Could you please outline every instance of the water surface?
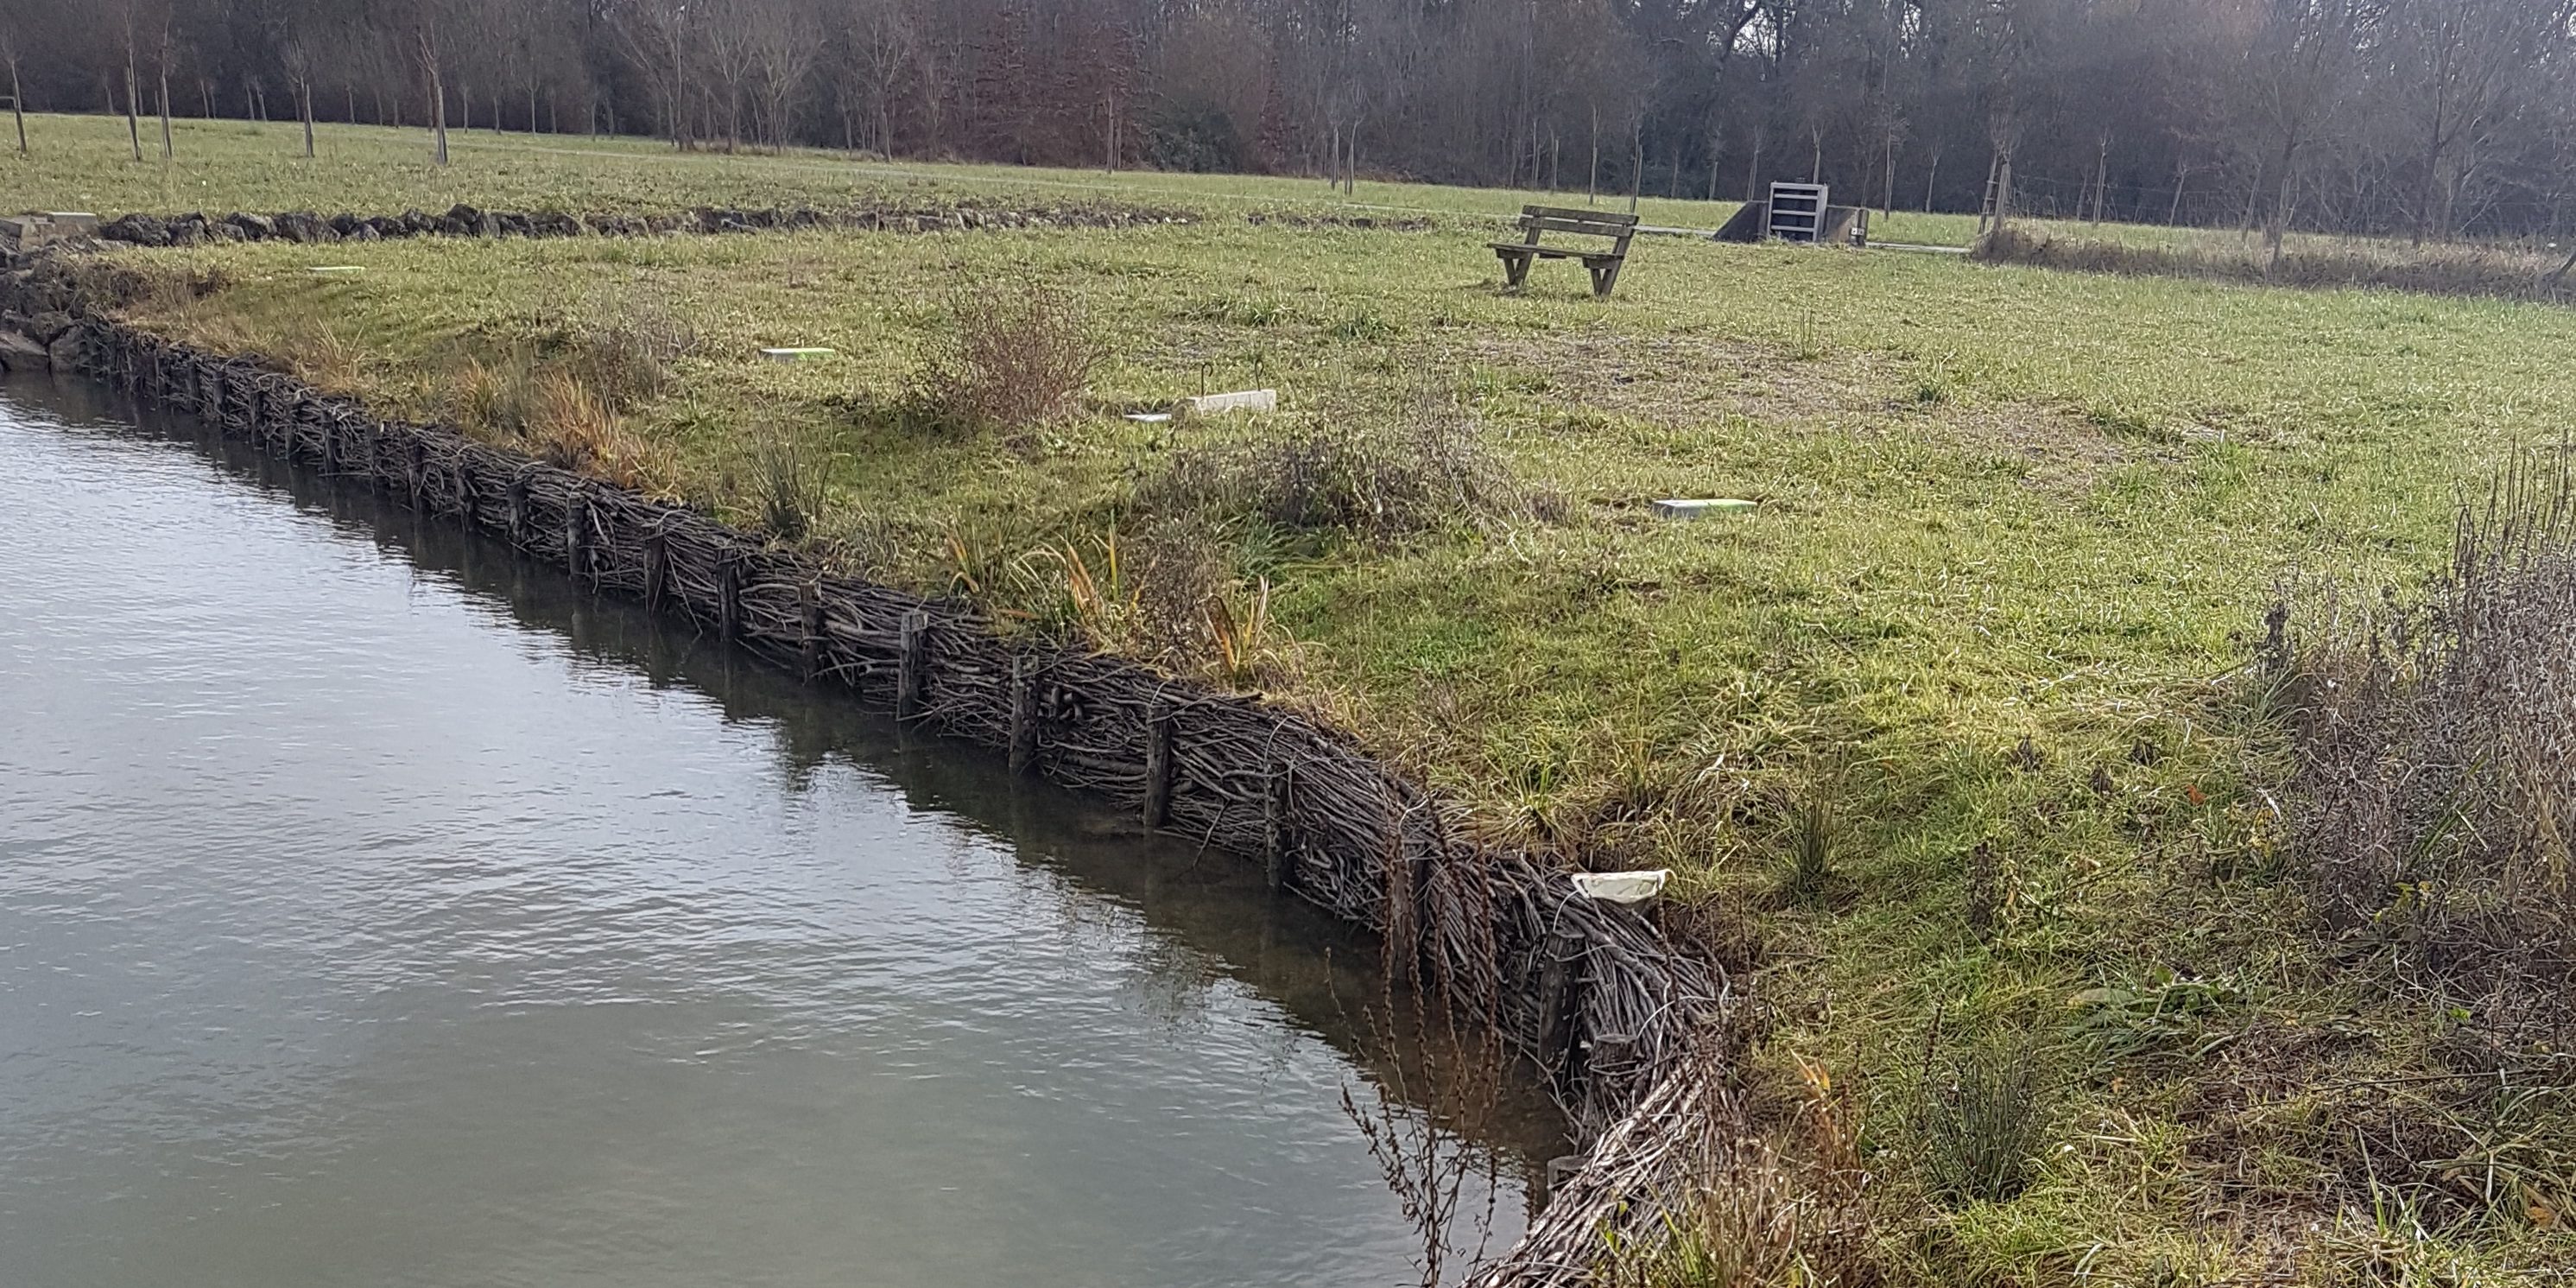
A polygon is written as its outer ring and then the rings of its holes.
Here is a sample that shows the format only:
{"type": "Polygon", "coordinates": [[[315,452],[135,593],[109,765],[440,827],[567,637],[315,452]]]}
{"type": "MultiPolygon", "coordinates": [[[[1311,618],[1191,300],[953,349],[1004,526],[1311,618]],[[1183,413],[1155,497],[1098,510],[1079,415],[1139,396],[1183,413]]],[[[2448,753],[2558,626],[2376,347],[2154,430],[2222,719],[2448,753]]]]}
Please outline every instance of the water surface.
{"type": "MultiPolygon", "coordinates": [[[[1295,901],[1270,898],[1240,862],[1154,839],[1048,788],[1010,782],[984,755],[912,737],[440,523],[62,382],[0,386],[0,1285],[260,1285],[1197,1285],[1398,1283],[1416,1244],[1339,1098],[1381,1076],[1392,1058],[1347,1017],[1378,996],[1370,948],[1295,901]]],[[[1518,1229],[1531,1161],[1558,1148],[1551,1118],[1525,1094],[1487,1121],[1453,1123],[1503,1168],[1497,1239],[1518,1229]]]]}

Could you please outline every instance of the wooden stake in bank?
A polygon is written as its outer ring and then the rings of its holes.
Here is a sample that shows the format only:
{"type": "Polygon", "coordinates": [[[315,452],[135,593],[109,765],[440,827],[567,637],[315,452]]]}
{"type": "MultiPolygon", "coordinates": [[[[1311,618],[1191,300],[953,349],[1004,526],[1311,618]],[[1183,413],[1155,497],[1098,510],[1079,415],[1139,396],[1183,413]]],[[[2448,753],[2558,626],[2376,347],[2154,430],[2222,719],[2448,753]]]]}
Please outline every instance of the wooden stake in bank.
{"type": "Polygon", "coordinates": [[[717,574],[717,605],[718,629],[721,640],[729,644],[739,642],[741,635],[741,572],[738,556],[729,551],[719,554],[717,574]]]}
{"type": "Polygon", "coordinates": [[[803,677],[810,683],[819,677],[822,671],[825,615],[818,581],[803,581],[798,584],[800,635],[800,660],[803,677]]]}
{"type": "Polygon", "coordinates": [[[896,712],[899,721],[917,718],[924,694],[928,670],[927,655],[930,621],[927,611],[916,609],[905,613],[901,619],[897,675],[896,712]]]}
{"type": "Polygon", "coordinates": [[[523,469],[512,478],[505,491],[507,533],[513,545],[525,548],[529,539],[528,506],[529,487],[527,471],[523,469]]]}
{"type": "Polygon", "coordinates": [[[588,571],[588,501],[583,491],[577,485],[569,494],[566,502],[565,534],[567,571],[577,577],[588,571]]]}
{"type": "Polygon", "coordinates": [[[1289,886],[1291,835],[1289,804],[1292,770],[1286,763],[1273,765],[1265,787],[1263,820],[1265,878],[1270,889],[1283,892],[1289,886]]]}
{"type": "Polygon", "coordinates": [[[656,525],[646,538],[644,545],[644,595],[647,611],[657,613],[662,610],[668,573],[668,525],[666,521],[656,525]]]}
{"type": "Polygon", "coordinates": [[[1564,1040],[1567,1022],[1572,1012],[1573,994],[1579,980],[1573,967],[1584,956],[1585,944],[1583,937],[1571,928],[1558,927],[1546,939],[1539,975],[1540,1011],[1537,1047],[1552,1064],[1564,1040]]]}
{"type": "Polygon", "coordinates": [[[1009,708],[1008,762],[1012,774],[1026,773],[1034,761],[1037,741],[1038,710],[1035,660],[1024,653],[1012,657],[1009,708]]]}
{"type": "Polygon", "coordinates": [[[1146,719],[1146,736],[1144,752],[1144,796],[1142,821],[1146,828],[1161,828],[1168,822],[1172,789],[1172,715],[1168,704],[1158,698],[1149,707],[1146,719]]]}

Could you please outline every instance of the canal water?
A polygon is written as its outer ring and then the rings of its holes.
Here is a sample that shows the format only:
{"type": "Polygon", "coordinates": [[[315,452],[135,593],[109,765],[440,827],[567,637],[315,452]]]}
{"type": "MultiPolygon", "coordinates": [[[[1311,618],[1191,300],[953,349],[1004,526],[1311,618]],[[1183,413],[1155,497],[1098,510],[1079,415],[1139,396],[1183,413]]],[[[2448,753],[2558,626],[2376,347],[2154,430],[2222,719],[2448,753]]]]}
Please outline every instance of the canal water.
{"type": "MultiPolygon", "coordinates": [[[[663,1285],[1339,1285],[1407,1282],[1419,1244],[1341,1100],[1425,1079],[1362,1015],[1381,995],[1370,947],[1302,904],[1269,896],[1240,861],[1136,834],[1123,820],[784,680],[479,539],[70,382],[0,384],[0,1283],[12,1288],[663,1285]]],[[[1413,1105],[1451,1147],[1492,1163],[1494,1245],[1518,1231],[1537,1162],[1563,1146],[1542,1100],[1521,1090],[1494,1108],[1413,1105]]],[[[1471,1181],[1457,1233],[1487,1208],[1471,1181]]]]}

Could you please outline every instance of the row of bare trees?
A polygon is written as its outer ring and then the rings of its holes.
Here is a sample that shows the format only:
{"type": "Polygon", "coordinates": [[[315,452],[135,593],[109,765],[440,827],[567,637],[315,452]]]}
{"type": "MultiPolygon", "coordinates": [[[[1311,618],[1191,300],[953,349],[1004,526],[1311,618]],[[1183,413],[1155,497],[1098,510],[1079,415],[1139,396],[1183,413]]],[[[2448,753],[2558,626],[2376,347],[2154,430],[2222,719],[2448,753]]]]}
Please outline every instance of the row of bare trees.
{"type": "Polygon", "coordinates": [[[137,160],[171,113],[428,126],[442,149],[448,128],[658,134],[683,147],[830,146],[896,156],[1310,173],[1347,182],[1360,171],[1525,188],[1735,197],[1777,178],[1821,178],[1874,205],[1976,210],[1993,202],[2059,216],[2403,232],[2419,237],[2556,232],[2576,217],[2576,0],[0,0],[0,46],[13,98],[41,108],[120,114],[137,160]]]}

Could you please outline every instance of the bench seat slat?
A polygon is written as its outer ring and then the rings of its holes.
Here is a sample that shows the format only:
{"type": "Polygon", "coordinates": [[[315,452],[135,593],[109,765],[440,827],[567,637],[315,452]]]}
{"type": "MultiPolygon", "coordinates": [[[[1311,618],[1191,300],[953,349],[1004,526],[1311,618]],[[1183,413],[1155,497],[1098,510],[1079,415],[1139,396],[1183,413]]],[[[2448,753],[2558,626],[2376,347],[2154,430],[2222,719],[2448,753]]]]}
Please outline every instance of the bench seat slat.
{"type": "Polygon", "coordinates": [[[1625,258],[1622,254],[1611,250],[1587,250],[1512,242],[1493,242],[1488,245],[1496,251],[1516,255],[1527,255],[1542,259],[1582,259],[1588,262],[1625,258]]]}
{"type": "Polygon", "coordinates": [[[1526,216],[1516,222],[1516,226],[1525,230],[1533,228],[1546,232],[1559,232],[1617,238],[1633,236],[1635,226],[1628,224],[1606,224],[1598,221],[1536,216],[1526,216]]]}
{"type": "Polygon", "coordinates": [[[1531,217],[1550,217],[1616,225],[1623,228],[1634,228],[1639,222],[1639,217],[1632,214],[1619,214],[1584,208],[1562,208],[1528,205],[1523,208],[1523,215],[1531,217]]]}

